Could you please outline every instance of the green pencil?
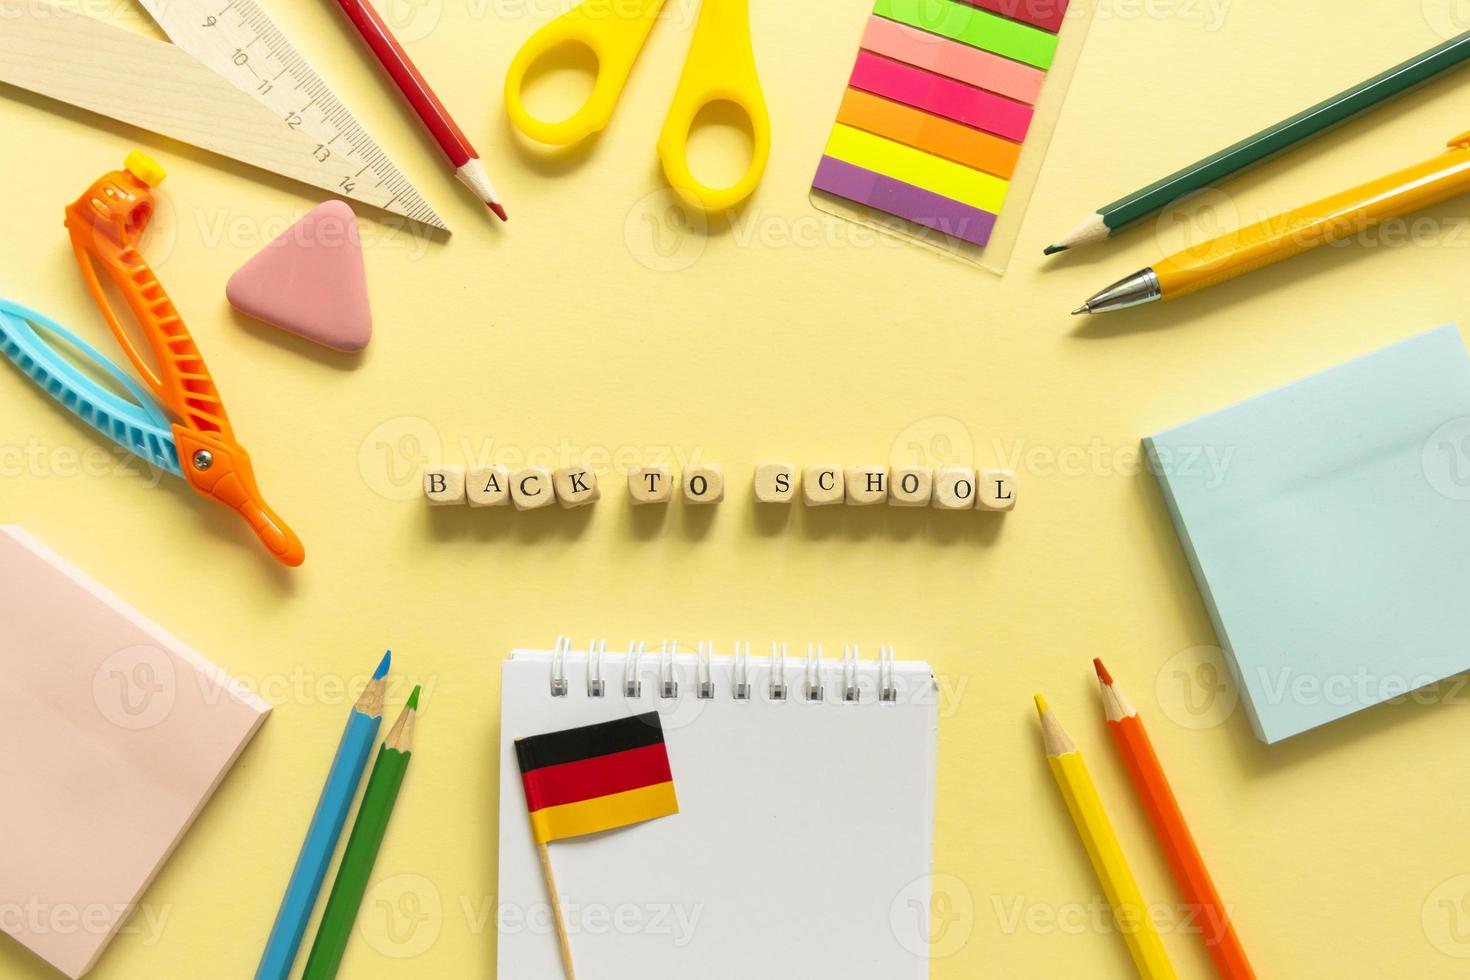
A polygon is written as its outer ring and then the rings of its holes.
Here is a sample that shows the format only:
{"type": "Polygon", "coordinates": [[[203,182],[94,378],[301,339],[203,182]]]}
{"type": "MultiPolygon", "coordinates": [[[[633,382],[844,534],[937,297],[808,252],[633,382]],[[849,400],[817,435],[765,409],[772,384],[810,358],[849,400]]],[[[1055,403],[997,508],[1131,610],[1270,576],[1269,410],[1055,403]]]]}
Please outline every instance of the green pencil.
{"type": "Polygon", "coordinates": [[[302,976],[302,980],[329,980],[336,977],[361,903],[411,756],[413,730],[420,689],[415,686],[403,711],[381,745],[362,800],[302,976]]]}
{"type": "Polygon", "coordinates": [[[1154,183],[1097,210],[1056,243],[1044,249],[1047,255],[1112,237],[1126,227],[1191,194],[1211,186],[1264,161],[1404,92],[1470,60],[1470,32],[1466,32],[1409,60],[1154,183]]]}

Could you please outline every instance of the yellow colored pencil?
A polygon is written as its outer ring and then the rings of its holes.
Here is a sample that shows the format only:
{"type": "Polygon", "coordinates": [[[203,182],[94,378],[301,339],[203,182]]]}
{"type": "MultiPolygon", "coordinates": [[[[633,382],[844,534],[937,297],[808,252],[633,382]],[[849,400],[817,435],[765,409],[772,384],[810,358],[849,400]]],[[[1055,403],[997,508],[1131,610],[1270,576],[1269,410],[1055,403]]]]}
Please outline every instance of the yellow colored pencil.
{"type": "Polygon", "coordinates": [[[1450,141],[1448,150],[1431,159],[1304,206],[1239,229],[1177,253],[1098,292],[1073,311],[1074,315],[1106,312],[1187,295],[1326,244],[1347,240],[1368,228],[1470,192],[1470,131],[1450,141]]]}
{"type": "Polygon", "coordinates": [[[1176,976],[1121,847],[1079,751],[1058,723],[1041,694],[1035,696],[1049,765],[1113,913],[1114,918],[1142,980],[1176,980],[1176,976]]]}

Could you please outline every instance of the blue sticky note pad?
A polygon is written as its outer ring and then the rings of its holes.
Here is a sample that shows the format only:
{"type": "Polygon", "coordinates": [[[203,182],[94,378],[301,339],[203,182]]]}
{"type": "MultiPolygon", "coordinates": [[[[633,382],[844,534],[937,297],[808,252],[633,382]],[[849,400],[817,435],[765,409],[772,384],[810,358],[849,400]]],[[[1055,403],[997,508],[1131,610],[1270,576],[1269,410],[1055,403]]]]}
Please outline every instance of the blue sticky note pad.
{"type": "Polygon", "coordinates": [[[1273,743],[1470,668],[1470,358],[1455,326],[1445,326],[1143,440],[1256,735],[1273,743]]]}

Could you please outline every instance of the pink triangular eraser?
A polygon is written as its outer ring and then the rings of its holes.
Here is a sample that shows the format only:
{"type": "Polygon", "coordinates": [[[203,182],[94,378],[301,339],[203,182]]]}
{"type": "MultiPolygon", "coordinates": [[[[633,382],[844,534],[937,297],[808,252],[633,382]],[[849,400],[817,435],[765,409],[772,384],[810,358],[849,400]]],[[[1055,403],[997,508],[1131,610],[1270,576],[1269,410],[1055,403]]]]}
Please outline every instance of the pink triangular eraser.
{"type": "Polygon", "coordinates": [[[353,352],[363,349],[371,337],[371,319],[364,266],[355,215],[346,203],[334,200],[319,204],[258,253],[229,279],[226,289],[227,301],[240,312],[338,351],[353,352]]]}

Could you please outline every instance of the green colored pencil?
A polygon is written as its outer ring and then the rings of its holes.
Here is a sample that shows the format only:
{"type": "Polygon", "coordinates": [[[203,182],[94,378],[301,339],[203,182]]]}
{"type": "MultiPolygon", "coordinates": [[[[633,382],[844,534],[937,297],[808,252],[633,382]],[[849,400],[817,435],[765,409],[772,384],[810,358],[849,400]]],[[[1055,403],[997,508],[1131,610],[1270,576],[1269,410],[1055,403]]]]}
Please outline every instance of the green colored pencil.
{"type": "Polygon", "coordinates": [[[1186,197],[1256,165],[1404,92],[1470,60],[1470,32],[1466,32],[1409,60],[1123,198],[1102,207],[1082,221],[1075,229],[1044,251],[1048,255],[1112,237],[1126,227],[1186,197]]]}
{"type": "Polygon", "coordinates": [[[411,756],[413,730],[420,689],[416,685],[403,711],[381,745],[362,800],[302,976],[302,980],[331,980],[336,977],[361,903],[411,756]]]}

